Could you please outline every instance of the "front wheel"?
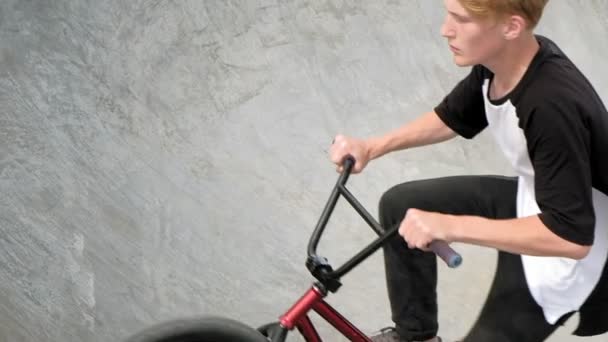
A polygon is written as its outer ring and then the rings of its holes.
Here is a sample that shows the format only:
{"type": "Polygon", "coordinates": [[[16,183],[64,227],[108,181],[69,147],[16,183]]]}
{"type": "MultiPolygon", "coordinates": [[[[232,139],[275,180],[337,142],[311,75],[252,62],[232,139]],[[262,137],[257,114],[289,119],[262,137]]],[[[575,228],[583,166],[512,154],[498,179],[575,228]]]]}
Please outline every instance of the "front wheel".
{"type": "Polygon", "coordinates": [[[237,321],[221,317],[204,317],[197,319],[190,319],[170,321],[152,326],[130,337],[126,342],[235,342],[239,341],[246,342],[267,342],[267,339],[258,331],[244,324],[237,321]]]}

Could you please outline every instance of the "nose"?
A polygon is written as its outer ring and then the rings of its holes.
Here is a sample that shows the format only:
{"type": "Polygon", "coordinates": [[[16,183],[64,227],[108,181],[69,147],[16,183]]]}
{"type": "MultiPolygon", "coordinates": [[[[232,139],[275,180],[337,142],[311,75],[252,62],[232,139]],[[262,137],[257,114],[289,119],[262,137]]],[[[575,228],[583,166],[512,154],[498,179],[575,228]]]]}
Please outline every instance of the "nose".
{"type": "Polygon", "coordinates": [[[442,24],[440,31],[441,31],[441,35],[446,38],[453,38],[454,36],[454,30],[450,22],[450,20],[449,15],[446,15],[442,24]]]}

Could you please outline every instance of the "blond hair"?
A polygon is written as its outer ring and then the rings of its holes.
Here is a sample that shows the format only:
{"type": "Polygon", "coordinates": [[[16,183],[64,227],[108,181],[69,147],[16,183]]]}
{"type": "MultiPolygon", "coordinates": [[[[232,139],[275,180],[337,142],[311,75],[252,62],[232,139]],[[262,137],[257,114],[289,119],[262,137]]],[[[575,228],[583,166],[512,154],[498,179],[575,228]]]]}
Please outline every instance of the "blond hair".
{"type": "Polygon", "coordinates": [[[465,9],[471,14],[477,17],[498,17],[506,15],[521,15],[527,22],[530,28],[534,28],[539,22],[546,4],[547,4],[548,0],[458,0],[465,9]]]}

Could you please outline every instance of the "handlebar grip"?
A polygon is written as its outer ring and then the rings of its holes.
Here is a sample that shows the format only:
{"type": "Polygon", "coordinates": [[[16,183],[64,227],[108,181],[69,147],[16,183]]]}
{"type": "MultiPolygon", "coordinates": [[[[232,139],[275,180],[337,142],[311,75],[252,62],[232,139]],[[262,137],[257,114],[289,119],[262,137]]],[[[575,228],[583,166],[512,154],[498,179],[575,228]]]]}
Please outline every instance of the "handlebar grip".
{"type": "Polygon", "coordinates": [[[462,261],[462,256],[454,250],[444,241],[437,240],[430,243],[429,248],[436,254],[451,268],[455,268],[461,265],[462,261]]]}
{"type": "Polygon", "coordinates": [[[348,154],[344,160],[343,165],[344,169],[347,174],[350,174],[356,162],[356,161],[353,156],[349,155],[348,154]]]}

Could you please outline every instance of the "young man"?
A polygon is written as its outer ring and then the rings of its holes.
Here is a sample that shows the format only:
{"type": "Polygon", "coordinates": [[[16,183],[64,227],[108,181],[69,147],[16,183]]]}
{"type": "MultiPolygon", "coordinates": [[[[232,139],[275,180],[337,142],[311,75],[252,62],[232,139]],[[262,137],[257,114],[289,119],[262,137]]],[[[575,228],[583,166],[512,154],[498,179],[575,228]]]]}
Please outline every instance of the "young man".
{"type": "Polygon", "coordinates": [[[441,30],[453,54],[454,62],[460,66],[472,66],[472,70],[433,111],[406,125],[381,137],[363,140],[337,135],[329,153],[340,172],[345,155],[351,155],[357,160],[353,172],[360,172],[369,161],[393,151],[444,141],[459,135],[469,139],[488,127],[516,172],[518,177],[480,176],[451,177],[411,182],[395,186],[384,194],[379,205],[380,222],[387,229],[398,224],[400,235],[386,245],[384,251],[388,290],[395,327],[372,339],[376,341],[437,341],[436,258],[426,247],[433,240],[469,243],[499,249],[499,262],[493,285],[478,320],[464,340],[468,342],[524,342],[543,341],[574,312],[580,312],[579,326],[574,333],[583,337],[608,332],[608,276],[605,270],[608,248],[608,115],[598,95],[584,76],[552,41],[532,33],[548,0],[445,0],[447,14],[441,30]]]}

